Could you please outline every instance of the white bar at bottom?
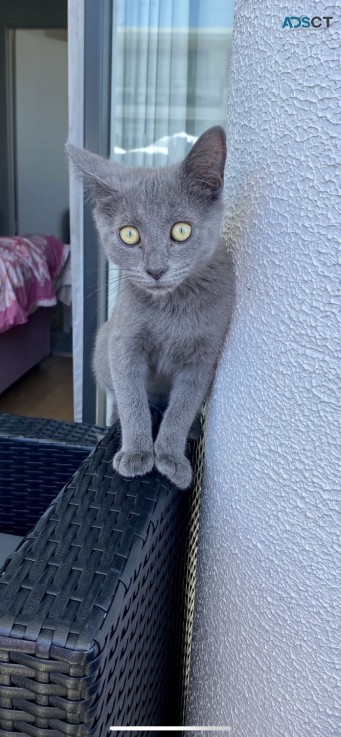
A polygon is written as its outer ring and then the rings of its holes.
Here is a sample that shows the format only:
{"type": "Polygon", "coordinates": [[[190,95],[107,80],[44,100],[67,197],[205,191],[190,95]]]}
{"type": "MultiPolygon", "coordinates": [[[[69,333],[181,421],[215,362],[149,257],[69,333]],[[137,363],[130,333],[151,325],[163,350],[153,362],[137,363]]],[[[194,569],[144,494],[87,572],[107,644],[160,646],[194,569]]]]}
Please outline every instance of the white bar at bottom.
{"type": "Polygon", "coordinates": [[[114,726],[110,727],[110,731],[139,731],[143,732],[150,731],[205,731],[209,732],[213,731],[230,732],[232,727],[228,726],[199,726],[194,726],[132,726],[134,727],[126,726],[114,726]]]}

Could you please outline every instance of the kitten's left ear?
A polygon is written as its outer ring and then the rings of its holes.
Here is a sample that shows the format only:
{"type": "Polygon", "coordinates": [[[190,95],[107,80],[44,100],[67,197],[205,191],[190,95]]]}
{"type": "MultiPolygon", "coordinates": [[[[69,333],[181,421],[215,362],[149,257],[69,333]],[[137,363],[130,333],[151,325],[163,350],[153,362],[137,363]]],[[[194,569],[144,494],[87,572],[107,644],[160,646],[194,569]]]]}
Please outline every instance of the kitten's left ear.
{"type": "Polygon", "coordinates": [[[224,175],[224,169],[227,151],[226,148],[226,138],[224,130],[221,126],[214,126],[204,132],[196,142],[181,165],[187,181],[195,185],[198,193],[214,199],[220,194],[223,185],[224,175]]]}

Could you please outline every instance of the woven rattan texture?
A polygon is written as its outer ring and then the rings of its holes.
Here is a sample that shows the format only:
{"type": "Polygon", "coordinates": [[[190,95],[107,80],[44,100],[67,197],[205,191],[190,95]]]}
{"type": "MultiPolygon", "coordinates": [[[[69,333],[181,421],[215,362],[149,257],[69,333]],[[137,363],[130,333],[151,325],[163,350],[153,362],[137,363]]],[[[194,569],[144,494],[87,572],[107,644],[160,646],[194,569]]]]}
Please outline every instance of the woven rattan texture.
{"type": "Polygon", "coordinates": [[[18,535],[25,535],[33,527],[62,488],[95,446],[99,436],[107,429],[72,423],[61,423],[54,421],[0,414],[0,531],[18,535]]]}
{"type": "Polygon", "coordinates": [[[155,471],[140,479],[123,479],[112,470],[112,457],[119,444],[119,429],[112,428],[16,551],[7,561],[0,576],[0,736],[31,735],[35,737],[64,737],[68,735],[105,737],[111,724],[180,724],[183,667],[178,649],[187,645],[183,631],[185,595],[181,593],[188,548],[186,541],[193,511],[193,492],[180,492],[155,471]]]}
{"type": "Polygon", "coordinates": [[[67,444],[87,446],[93,447],[98,442],[98,436],[103,434],[107,430],[101,426],[97,426],[79,423],[63,422],[47,419],[20,416],[10,414],[0,413],[0,435],[11,437],[15,436],[33,439],[44,440],[61,444],[67,444]]]}

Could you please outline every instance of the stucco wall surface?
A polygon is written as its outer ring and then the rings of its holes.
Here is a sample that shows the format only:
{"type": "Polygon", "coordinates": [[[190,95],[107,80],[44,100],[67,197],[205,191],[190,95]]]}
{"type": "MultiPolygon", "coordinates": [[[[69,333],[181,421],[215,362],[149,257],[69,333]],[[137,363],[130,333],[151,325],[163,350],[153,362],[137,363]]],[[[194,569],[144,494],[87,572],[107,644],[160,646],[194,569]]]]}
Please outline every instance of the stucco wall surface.
{"type": "Polygon", "coordinates": [[[218,370],[209,408],[191,679],[187,724],[232,725],[232,737],[341,737],[341,705],[337,682],[337,665],[340,661],[340,463],[341,331],[339,245],[341,239],[340,182],[340,6],[313,2],[301,14],[334,16],[328,30],[285,30],[281,28],[285,15],[298,14],[296,7],[269,0],[250,2],[236,0],[228,128],[229,152],[226,173],[226,238],[236,257],[236,306],[228,340],[218,370]]]}

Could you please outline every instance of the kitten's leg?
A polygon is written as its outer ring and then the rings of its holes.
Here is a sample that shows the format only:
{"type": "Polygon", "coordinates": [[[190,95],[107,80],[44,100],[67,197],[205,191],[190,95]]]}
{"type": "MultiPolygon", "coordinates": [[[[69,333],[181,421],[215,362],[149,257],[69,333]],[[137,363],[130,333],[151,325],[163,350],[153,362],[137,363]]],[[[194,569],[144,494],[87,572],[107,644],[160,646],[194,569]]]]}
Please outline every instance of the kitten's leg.
{"type": "Polygon", "coordinates": [[[135,355],[128,350],[123,351],[117,344],[110,353],[110,366],[122,432],[122,447],[115,455],[113,461],[113,466],[121,475],[131,477],[146,474],[154,467],[154,456],[151,417],[148,402],[146,387],[147,366],[141,353],[135,355]]]}
{"type": "Polygon", "coordinates": [[[202,367],[201,371],[195,366],[182,370],[175,378],[173,387],[170,396],[169,404],[163,418],[154,447],[155,457],[155,464],[158,470],[180,488],[185,489],[190,485],[192,474],[191,464],[185,456],[186,441],[192,424],[209,388],[213,376],[214,366],[202,367]]]}
{"type": "Polygon", "coordinates": [[[110,327],[109,322],[105,322],[98,331],[97,333],[94,351],[92,359],[92,365],[96,380],[104,389],[110,392],[114,392],[109,360],[109,349],[110,327]]]}
{"type": "Polygon", "coordinates": [[[111,396],[112,400],[112,404],[110,418],[110,426],[112,426],[118,421],[119,417],[118,408],[116,399],[116,395],[113,393],[111,396]]]}
{"type": "Polygon", "coordinates": [[[119,418],[117,404],[111,373],[109,359],[109,349],[110,327],[109,322],[105,322],[101,327],[97,333],[95,347],[92,360],[93,368],[97,383],[101,386],[103,390],[111,396],[112,404],[109,424],[111,426],[116,423],[119,418]]]}

